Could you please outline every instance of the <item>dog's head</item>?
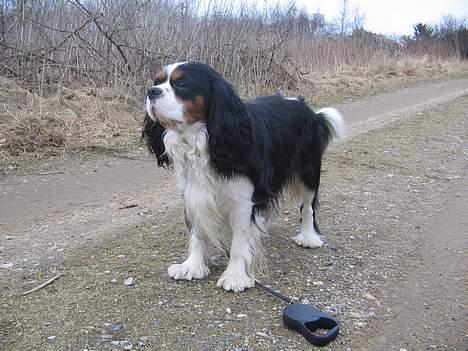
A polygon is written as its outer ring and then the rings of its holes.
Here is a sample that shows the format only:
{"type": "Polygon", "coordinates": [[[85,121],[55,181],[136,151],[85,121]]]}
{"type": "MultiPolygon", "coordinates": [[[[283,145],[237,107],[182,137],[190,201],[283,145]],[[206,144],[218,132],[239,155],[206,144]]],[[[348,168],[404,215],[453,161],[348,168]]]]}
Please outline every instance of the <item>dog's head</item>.
{"type": "Polygon", "coordinates": [[[148,90],[146,102],[146,109],[149,116],[153,121],[159,121],[165,128],[176,129],[182,128],[186,125],[208,120],[209,115],[212,111],[214,100],[223,98],[220,95],[225,94],[230,97],[235,94],[229,84],[215,71],[210,67],[201,63],[189,62],[170,64],[157,74],[156,78],[152,85],[148,90]]]}
{"type": "Polygon", "coordinates": [[[158,132],[158,142],[152,141],[150,133],[143,134],[147,139],[151,152],[156,153],[159,162],[159,155],[165,154],[161,148],[155,151],[155,145],[164,146],[160,139],[164,134],[160,129],[168,129],[182,132],[189,126],[196,123],[205,123],[209,136],[209,145],[210,159],[215,169],[224,176],[230,176],[239,171],[244,162],[245,156],[252,142],[251,126],[246,107],[230,84],[208,65],[195,62],[184,62],[168,65],[158,74],[153,84],[148,90],[146,101],[147,118],[145,124],[147,130],[158,132]],[[151,129],[152,124],[156,124],[160,127],[151,129]]]}

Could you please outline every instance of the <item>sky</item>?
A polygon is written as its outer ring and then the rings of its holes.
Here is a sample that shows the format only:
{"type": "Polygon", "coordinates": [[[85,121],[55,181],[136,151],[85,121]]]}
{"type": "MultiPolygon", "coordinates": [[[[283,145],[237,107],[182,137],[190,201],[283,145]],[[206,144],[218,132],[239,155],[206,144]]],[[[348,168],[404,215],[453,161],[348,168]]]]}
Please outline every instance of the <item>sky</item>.
{"type": "MultiPolygon", "coordinates": [[[[377,33],[389,35],[409,35],[413,33],[413,25],[420,22],[424,23],[435,24],[439,23],[443,16],[450,14],[458,18],[464,17],[468,17],[468,0],[348,0],[350,9],[358,8],[360,13],[365,14],[364,25],[365,29],[377,33]]],[[[338,17],[342,6],[342,0],[294,0],[299,8],[304,7],[309,13],[313,13],[319,10],[328,21],[338,17]]],[[[262,3],[275,4],[278,0],[263,0],[256,1],[252,0],[252,2],[258,4],[262,3]]],[[[289,0],[279,0],[280,3],[285,5],[291,2],[289,0]]]]}

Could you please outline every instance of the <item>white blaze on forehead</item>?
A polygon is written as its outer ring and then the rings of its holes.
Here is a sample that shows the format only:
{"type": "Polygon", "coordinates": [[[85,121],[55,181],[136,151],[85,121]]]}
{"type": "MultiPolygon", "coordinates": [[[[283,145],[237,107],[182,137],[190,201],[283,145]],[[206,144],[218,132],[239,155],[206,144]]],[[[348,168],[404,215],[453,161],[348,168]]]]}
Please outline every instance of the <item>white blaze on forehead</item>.
{"type": "Polygon", "coordinates": [[[188,62],[178,62],[170,65],[167,65],[164,69],[164,70],[167,74],[167,81],[170,81],[170,78],[173,71],[178,67],[188,62]]]}

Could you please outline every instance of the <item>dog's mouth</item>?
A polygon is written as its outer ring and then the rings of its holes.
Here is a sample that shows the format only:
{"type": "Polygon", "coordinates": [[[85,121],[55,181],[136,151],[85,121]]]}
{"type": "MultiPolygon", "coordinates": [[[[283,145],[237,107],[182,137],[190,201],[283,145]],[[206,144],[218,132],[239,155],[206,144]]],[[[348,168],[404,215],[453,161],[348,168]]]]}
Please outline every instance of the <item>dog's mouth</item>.
{"type": "Polygon", "coordinates": [[[150,117],[153,121],[158,121],[163,127],[167,129],[170,128],[174,129],[183,124],[183,122],[176,120],[164,117],[158,112],[154,102],[151,99],[147,98],[146,107],[148,113],[150,117]]]}

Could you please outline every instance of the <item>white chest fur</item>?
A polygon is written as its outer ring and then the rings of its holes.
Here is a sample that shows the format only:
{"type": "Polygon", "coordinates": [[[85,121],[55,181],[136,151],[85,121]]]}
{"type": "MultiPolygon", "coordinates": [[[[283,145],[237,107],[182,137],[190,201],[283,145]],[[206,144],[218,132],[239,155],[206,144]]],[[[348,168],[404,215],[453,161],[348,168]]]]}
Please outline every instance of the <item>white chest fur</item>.
{"type": "Polygon", "coordinates": [[[223,239],[223,231],[228,213],[226,212],[230,196],[227,192],[229,182],[217,176],[210,167],[208,147],[208,136],[205,125],[201,122],[190,126],[182,132],[169,130],[164,137],[166,151],[173,162],[176,175],[176,185],[184,200],[185,210],[194,231],[198,235],[218,246],[223,239]]]}

